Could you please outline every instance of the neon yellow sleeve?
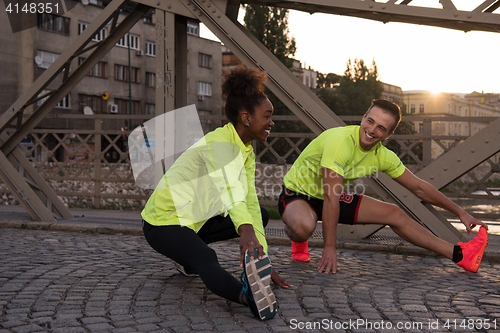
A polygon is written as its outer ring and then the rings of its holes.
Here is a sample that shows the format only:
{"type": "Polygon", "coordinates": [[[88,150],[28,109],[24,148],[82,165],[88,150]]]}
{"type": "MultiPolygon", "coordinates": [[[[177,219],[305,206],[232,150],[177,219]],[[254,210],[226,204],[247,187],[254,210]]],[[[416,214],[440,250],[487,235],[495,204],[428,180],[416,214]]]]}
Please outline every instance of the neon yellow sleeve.
{"type": "Polygon", "coordinates": [[[342,138],[338,136],[333,136],[326,139],[323,144],[323,151],[320,163],[321,166],[329,169],[334,171],[344,178],[345,169],[348,165],[352,159],[353,155],[353,148],[352,139],[350,136],[342,138]]]}
{"type": "Polygon", "coordinates": [[[384,163],[381,170],[392,178],[396,178],[402,175],[406,169],[404,165],[397,155],[392,151],[386,148],[387,149],[384,149],[385,154],[384,163]]]}

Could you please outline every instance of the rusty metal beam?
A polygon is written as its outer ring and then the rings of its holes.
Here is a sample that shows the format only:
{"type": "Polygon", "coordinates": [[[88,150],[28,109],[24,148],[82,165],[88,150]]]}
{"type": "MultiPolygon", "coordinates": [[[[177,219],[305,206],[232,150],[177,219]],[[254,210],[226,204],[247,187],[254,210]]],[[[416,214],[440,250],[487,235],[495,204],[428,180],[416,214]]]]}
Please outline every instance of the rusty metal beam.
{"type": "Polygon", "coordinates": [[[500,0],[487,0],[473,10],[458,10],[451,0],[435,0],[435,7],[426,7],[414,5],[408,5],[411,1],[404,1],[398,4],[394,0],[390,0],[386,2],[353,0],[279,0],[275,1],[247,0],[241,3],[273,6],[313,13],[317,12],[362,18],[379,21],[384,23],[391,22],[397,22],[440,27],[463,31],[475,31],[500,32],[500,14],[493,13],[500,5],[500,0]]]}
{"type": "Polygon", "coordinates": [[[435,187],[440,189],[445,187],[494,155],[500,152],[500,118],[499,118],[483,129],[454,148],[415,174],[435,187]]]}

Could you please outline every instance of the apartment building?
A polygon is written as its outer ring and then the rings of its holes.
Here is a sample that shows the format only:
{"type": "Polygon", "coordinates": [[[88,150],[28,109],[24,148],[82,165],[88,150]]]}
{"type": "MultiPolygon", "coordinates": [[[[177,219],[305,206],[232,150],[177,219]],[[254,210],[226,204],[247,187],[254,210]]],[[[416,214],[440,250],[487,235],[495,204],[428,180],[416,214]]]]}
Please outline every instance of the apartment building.
{"type": "MultiPolygon", "coordinates": [[[[404,105],[409,115],[419,115],[428,117],[445,116],[470,117],[500,117],[500,107],[493,103],[482,102],[481,97],[475,98],[466,97],[474,94],[433,93],[426,91],[406,91],[404,94],[404,105]]],[[[432,122],[432,135],[437,135],[461,137],[468,137],[473,135],[488,125],[491,121],[458,121],[432,122]]],[[[432,159],[436,158],[442,154],[443,150],[434,140],[432,143],[432,159]]],[[[422,134],[424,125],[422,121],[414,121],[415,129],[422,134]]]]}
{"type": "MultiPolygon", "coordinates": [[[[156,74],[155,15],[154,10],[150,10],[88,73],[50,113],[79,114],[110,114],[155,115],[156,74]]],[[[47,14],[39,14],[36,27],[13,34],[5,12],[0,13],[0,40],[6,52],[0,52],[0,113],[4,112],[57,58],[89,25],[101,12],[107,3],[100,0],[92,0],[77,3],[74,8],[62,16],[47,14]]],[[[188,37],[188,66],[187,70],[188,82],[188,104],[195,104],[200,114],[221,115],[222,103],[220,88],[221,82],[222,56],[220,43],[199,37],[199,22],[188,21],[187,27],[188,37]]],[[[93,121],[87,121],[68,119],[45,119],[37,127],[54,129],[93,128],[93,121]]],[[[118,129],[138,126],[142,121],[106,120],[103,124],[103,129],[118,129]]],[[[110,23],[97,33],[91,44],[105,39],[109,33],[110,23]]],[[[78,66],[91,52],[73,59],[71,66],[78,66]]],[[[51,83],[41,95],[45,94],[59,86],[61,77],[58,81],[51,83]]],[[[203,128],[207,131],[212,129],[209,123],[204,123],[203,128]]],[[[31,113],[37,105],[33,105],[24,112],[31,113]]]]}
{"type": "Polygon", "coordinates": [[[381,98],[387,100],[396,104],[400,106],[401,107],[403,107],[403,91],[401,87],[394,85],[382,82],[383,90],[381,98]]]}

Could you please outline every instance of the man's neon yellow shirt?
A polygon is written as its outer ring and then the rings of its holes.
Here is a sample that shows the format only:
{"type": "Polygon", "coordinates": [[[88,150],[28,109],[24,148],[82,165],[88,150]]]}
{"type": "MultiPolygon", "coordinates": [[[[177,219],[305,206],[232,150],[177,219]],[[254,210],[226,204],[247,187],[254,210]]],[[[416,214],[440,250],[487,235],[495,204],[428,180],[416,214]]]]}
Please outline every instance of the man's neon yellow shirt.
{"type": "Polygon", "coordinates": [[[294,163],[284,178],[284,185],[292,191],[324,200],[323,180],[321,167],[331,169],[343,177],[343,186],[347,185],[350,181],[379,172],[384,172],[394,179],[400,176],[405,172],[405,167],[395,153],[383,146],[380,142],[368,151],[363,150],[359,143],[359,126],[345,126],[327,130],[322,133],[307,146],[294,163]]]}

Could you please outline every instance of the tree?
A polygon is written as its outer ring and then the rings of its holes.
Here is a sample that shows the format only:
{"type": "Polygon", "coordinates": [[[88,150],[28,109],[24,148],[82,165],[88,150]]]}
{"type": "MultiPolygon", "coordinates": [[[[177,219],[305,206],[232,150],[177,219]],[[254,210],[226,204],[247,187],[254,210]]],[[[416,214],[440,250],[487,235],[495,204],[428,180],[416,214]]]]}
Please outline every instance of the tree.
{"type": "Polygon", "coordinates": [[[372,100],[380,97],[383,91],[382,83],[378,79],[378,72],[375,60],[373,60],[371,68],[367,67],[363,59],[355,59],[353,64],[350,58],[347,63],[347,67],[341,80],[338,89],[336,90],[338,99],[337,104],[337,110],[338,114],[353,115],[363,115],[370,105],[372,100]]]}
{"type": "Polygon", "coordinates": [[[296,45],[295,38],[289,36],[288,23],[288,18],[289,10],[280,8],[255,5],[246,5],[245,8],[244,22],[247,29],[272,53],[287,67],[291,68],[293,60],[292,58],[296,51],[296,45]]]}
{"type": "MultiPolygon", "coordinates": [[[[293,57],[296,51],[296,46],[295,39],[291,37],[288,28],[288,16],[289,10],[280,8],[254,5],[245,5],[245,11],[244,22],[247,29],[272,53],[289,69],[293,66],[293,57]]],[[[276,121],[273,132],[311,133],[310,129],[300,121],[276,121]]],[[[267,88],[265,92],[274,107],[274,115],[293,115],[289,108],[267,88]]],[[[284,156],[291,147],[285,140],[281,139],[271,146],[280,156],[284,156]]],[[[266,153],[261,159],[262,162],[272,163],[276,163],[276,157],[270,153],[266,153]]],[[[296,152],[292,152],[287,159],[287,163],[292,163],[298,155],[296,152]]],[[[264,143],[258,142],[256,148],[259,153],[265,146],[264,143]]],[[[302,150],[310,140],[305,140],[307,141],[299,146],[302,150]]]]}
{"type": "Polygon", "coordinates": [[[324,74],[322,73],[318,73],[317,82],[317,87],[320,88],[331,88],[336,84],[340,83],[341,76],[333,73],[324,74]]]}

